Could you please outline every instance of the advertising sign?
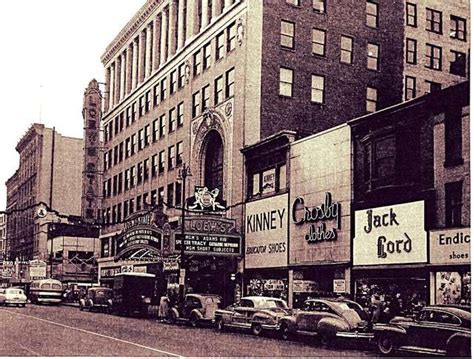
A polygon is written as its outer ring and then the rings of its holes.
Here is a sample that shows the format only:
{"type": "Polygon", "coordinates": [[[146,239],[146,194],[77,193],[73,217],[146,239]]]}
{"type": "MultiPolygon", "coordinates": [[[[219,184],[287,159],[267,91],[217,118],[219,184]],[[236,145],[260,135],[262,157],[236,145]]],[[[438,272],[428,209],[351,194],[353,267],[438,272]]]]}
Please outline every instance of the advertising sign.
{"type": "Polygon", "coordinates": [[[345,279],[334,279],[333,282],[333,292],[336,293],[345,293],[346,291],[346,283],[345,279]]]}
{"type": "Polygon", "coordinates": [[[354,265],[371,265],[417,263],[427,263],[427,234],[424,228],[424,201],[419,201],[404,204],[360,210],[355,212],[355,237],[353,243],[353,253],[354,265]]]}
{"type": "Polygon", "coordinates": [[[246,204],[245,229],[245,268],[279,267],[287,265],[288,229],[288,195],[284,194],[252,202],[246,204]]]}
{"type": "Polygon", "coordinates": [[[30,279],[42,279],[46,278],[47,264],[46,262],[38,260],[33,260],[29,262],[29,273],[30,279]]]}
{"type": "MultiPolygon", "coordinates": [[[[193,253],[198,254],[221,255],[228,255],[239,256],[241,253],[241,240],[240,236],[236,235],[206,234],[207,233],[185,233],[184,248],[186,254],[190,254],[193,253]]],[[[180,253],[182,241],[182,233],[175,233],[175,251],[180,253]]]]}
{"type": "Polygon", "coordinates": [[[5,261],[3,262],[2,271],[2,277],[5,278],[12,278],[15,271],[14,261],[5,261]]]}
{"type": "Polygon", "coordinates": [[[458,229],[447,229],[430,231],[430,264],[470,264],[470,228],[460,228],[458,229]]]}

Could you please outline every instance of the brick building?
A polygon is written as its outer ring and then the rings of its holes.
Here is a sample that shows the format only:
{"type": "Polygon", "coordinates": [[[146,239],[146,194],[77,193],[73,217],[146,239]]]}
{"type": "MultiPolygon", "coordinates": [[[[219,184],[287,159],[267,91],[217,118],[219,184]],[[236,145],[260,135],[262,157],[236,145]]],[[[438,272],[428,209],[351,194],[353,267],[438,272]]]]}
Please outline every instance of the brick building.
{"type": "MultiPolygon", "coordinates": [[[[418,39],[419,48],[424,47],[425,23],[432,23],[432,19],[417,18],[417,32],[412,32],[412,8],[403,0],[354,2],[315,0],[260,1],[210,0],[193,1],[179,0],[148,0],[109,45],[102,57],[106,75],[105,103],[103,120],[104,137],[102,214],[108,225],[102,231],[102,245],[109,261],[116,253],[114,236],[119,236],[123,229],[122,221],[136,211],[142,211],[150,204],[164,203],[171,224],[177,222],[179,212],[173,209],[182,205],[183,185],[178,175],[185,161],[194,175],[188,179],[185,198],[191,197],[195,185],[219,189],[220,196],[229,204],[242,203],[246,197],[246,185],[241,174],[244,170],[244,159],[240,150],[283,130],[294,130],[299,137],[326,130],[356,117],[390,106],[405,100],[405,76],[423,71],[423,79],[435,78],[440,71],[432,65],[432,56],[417,59],[417,66],[407,64],[406,37],[418,39]]],[[[457,36],[447,37],[447,45],[467,53],[468,42],[457,38],[463,31],[454,20],[444,28],[455,27],[457,36]]],[[[236,230],[242,234],[242,206],[234,206],[224,216],[236,220],[236,230]]],[[[454,16],[469,18],[462,4],[448,8],[454,16]]],[[[449,83],[463,78],[457,75],[439,81],[449,83]]],[[[418,13],[422,14],[426,4],[416,3],[418,13]]],[[[241,266],[233,262],[231,271],[241,270],[241,266]]],[[[436,42],[445,45],[442,38],[437,35],[436,42]]]]}
{"type": "Polygon", "coordinates": [[[354,292],[356,299],[362,302],[370,298],[370,291],[377,291],[390,297],[400,293],[406,306],[419,303],[446,304],[467,304],[470,300],[470,228],[469,81],[435,92],[375,113],[350,121],[354,148],[353,203],[353,238],[352,247],[354,292]]]}
{"type": "Polygon", "coordinates": [[[40,240],[42,229],[37,226],[37,208],[33,205],[42,202],[62,214],[81,215],[81,201],[82,179],[81,181],[83,141],[80,139],[63,136],[53,129],[47,128],[41,124],[33,124],[17,144],[16,149],[20,156],[19,167],[15,174],[7,180],[7,210],[29,208],[23,211],[14,212],[7,217],[7,237],[8,255],[12,260],[16,258],[30,259],[34,257],[44,259],[48,254],[46,247],[46,240],[40,240]]]}
{"type": "Polygon", "coordinates": [[[0,214],[0,259],[3,260],[7,251],[6,242],[6,218],[7,218],[5,214],[0,214]]]}

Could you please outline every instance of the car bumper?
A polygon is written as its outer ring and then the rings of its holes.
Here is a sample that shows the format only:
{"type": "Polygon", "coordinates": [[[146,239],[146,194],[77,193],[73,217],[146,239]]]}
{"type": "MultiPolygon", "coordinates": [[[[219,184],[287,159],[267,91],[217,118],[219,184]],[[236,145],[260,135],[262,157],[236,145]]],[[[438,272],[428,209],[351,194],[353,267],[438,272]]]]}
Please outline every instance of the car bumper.
{"type": "Polygon", "coordinates": [[[41,303],[55,303],[53,304],[61,303],[62,300],[59,298],[38,298],[37,301],[41,303]]]}
{"type": "Polygon", "coordinates": [[[5,299],[5,304],[26,304],[26,300],[21,300],[17,299],[19,300],[13,299],[7,299],[6,301],[5,299]]]}
{"type": "Polygon", "coordinates": [[[373,333],[361,332],[337,332],[336,335],[336,337],[341,338],[357,338],[370,339],[374,338],[374,334],[373,333]]]}

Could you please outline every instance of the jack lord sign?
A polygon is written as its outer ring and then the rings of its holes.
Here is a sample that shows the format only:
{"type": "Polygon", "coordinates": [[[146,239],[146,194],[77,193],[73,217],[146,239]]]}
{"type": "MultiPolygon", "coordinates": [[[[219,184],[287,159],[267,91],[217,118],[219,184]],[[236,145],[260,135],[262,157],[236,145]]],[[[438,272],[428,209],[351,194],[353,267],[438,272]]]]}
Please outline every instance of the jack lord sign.
{"type": "Polygon", "coordinates": [[[427,263],[427,235],[424,225],[424,202],[422,201],[408,203],[390,206],[367,209],[355,212],[355,237],[353,243],[353,255],[354,265],[406,264],[407,263],[427,263]]]}

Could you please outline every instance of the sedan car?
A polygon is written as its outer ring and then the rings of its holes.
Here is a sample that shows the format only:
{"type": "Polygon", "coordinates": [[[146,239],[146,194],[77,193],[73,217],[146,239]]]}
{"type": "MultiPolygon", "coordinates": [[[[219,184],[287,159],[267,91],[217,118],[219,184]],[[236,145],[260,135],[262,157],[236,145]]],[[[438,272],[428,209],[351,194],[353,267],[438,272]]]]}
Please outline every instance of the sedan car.
{"type": "Polygon", "coordinates": [[[292,313],[288,307],[286,302],[278,298],[254,296],[243,297],[239,302],[224,309],[215,311],[214,319],[217,324],[219,330],[223,330],[228,327],[250,329],[254,335],[259,335],[265,330],[276,331],[280,331],[281,318],[292,313]]]}
{"type": "Polygon", "coordinates": [[[92,287],[87,290],[85,297],[79,300],[79,306],[80,310],[88,309],[89,311],[94,310],[98,310],[105,311],[111,314],[112,310],[112,304],[113,290],[109,288],[105,287],[92,287]]]}
{"type": "Polygon", "coordinates": [[[470,310],[466,308],[447,306],[429,306],[422,309],[415,318],[397,317],[393,318],[388,324],[376,324],[373,328],[379,351],[385,355],[391,355],[396,351],[401,351],[412,352],[423,354],[445,355],[451,357],[456,357],[471,356],[470,342],[471,342],[471,317],[470,310]]]}
{"type": "Polygon", "coordinates": [[[303,310],[295,310],[292,315],[282,318],[280,332],[283,339],[288,339],[290,336],[298,334],[305,335],[319,335],[322,344],[327,345],[337,337],[352,338],[363,338],[370,339],[374,335],[370,332],[368,317],[361,306],[357,303],[346,299],[341,300],[335,299],[310,299],[305,301],[303,310]]]}
{"type": "Polygon", "coordinates": [[[8,288],[4,289],[0,289],[0,305],[15,305],[24,307],[26,306],[27,298],[23,290],[24,289],[16,288],[8,288]]]}
{"type": "Polygon", "coordinates": [[[192,293],[185,296],[184,302],[177,305],[171,308],[168,319],[169,323],[174,323],[178,321],[188,322],[191,326],[195,327],[205,323],[211,323],[214,318],[215,311],[219,308],[222,302],[222,298],[220,296],[213,294],[202,294],[192,293]]]}

